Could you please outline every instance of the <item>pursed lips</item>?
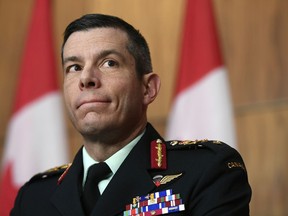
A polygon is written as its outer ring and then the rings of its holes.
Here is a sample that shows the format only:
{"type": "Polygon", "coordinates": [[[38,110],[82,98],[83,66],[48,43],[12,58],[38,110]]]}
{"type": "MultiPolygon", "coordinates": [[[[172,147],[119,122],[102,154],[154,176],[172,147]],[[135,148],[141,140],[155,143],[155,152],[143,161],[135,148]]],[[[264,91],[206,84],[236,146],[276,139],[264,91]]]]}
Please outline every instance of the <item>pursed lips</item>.
{"type": "Polygon", "coordinates": [[[100,99],[94,99],[92,100],[85,100],[81,101],[77,104],[77,108],[78,110],[81,106],[85,105],[94,104],[96,105],[97,104],[106,104],[111,102],[110,100],[100,99]]]}

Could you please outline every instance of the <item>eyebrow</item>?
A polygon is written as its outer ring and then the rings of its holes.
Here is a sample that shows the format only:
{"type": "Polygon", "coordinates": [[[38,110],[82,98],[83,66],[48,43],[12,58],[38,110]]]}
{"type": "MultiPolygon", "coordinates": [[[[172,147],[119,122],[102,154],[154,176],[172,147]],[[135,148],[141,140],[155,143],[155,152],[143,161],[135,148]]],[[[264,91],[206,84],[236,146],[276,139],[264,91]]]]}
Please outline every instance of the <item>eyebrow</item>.
{"type": "Polygon", "coordinates": [[[63,67],[67,62],[71,62],[69,61],[73,62],[77,62],[81,61],[81,58],[76,56],[69,56],[71,57],[64,58],[63,63],[63,67]]]}
{"type": "Polygon", "coordinates": [[[116,50],[113,49],[109,50],[104,50],[100,52],[97,56],[97,58],[101,58],[100,59],[105,57],[111,54],[115,54],[116,55],[122,59],[122,61],[125,61],[125,58],[122,53],[121,53],[116,50]]]}
{"type": "MultiPolygon", "coordinates": [[[[111,54],[114,54],[121,58],[122,61],[125,61],[125,58],[122,53],[121,53],[116,50],[112,49],[110,50],[104,50],[97,54],[96,59],[100,59],[105,57],[111,54]]],[[[81,57],[77,56],[69,56],[65,58],[64,58],[63,62],[63,66],[68,62],[79,62],[83,61],[81,57]]]]}

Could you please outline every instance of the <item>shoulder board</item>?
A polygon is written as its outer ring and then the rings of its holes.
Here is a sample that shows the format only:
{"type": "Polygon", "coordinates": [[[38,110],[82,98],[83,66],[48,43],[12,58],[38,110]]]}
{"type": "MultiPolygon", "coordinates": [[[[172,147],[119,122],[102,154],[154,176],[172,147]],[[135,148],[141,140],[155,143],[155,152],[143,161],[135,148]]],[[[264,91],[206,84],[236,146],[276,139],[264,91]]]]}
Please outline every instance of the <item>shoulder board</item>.
{"type": "Polygon", "coordinates": [[[206,148],[208,144],[219,145],[224,144],[223,142],[216,140],[212,140],[205,139],[201,140],[176,140],[166,141],[167,150],[173,150],[190,149],[197,149],[206,148]]]}
{"type": "Polygon", "coordinates": [[[68,170],[71,165],[71,163],[70,163],[68,164],[67,164],[55,167],[48,170],[44,172],[39,173],[35,175],[31,178],[29,182],[33,182],[37,180],[44,179],[55,176],[57,176],[61,175],[61,176],[66,172],[64,171],[68,170]]]}

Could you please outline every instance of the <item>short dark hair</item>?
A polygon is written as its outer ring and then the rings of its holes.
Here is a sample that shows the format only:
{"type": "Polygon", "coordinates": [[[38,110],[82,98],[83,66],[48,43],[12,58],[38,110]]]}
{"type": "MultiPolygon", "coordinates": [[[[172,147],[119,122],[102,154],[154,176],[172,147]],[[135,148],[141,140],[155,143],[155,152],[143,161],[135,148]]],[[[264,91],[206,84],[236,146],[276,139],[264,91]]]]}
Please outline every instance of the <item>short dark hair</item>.
{"type": "Polygon", "coordinates": [[[152,65],[149,47],[145,39],[138,30],[137,30],[131,25],[120,18],[114,16],[101,14],[87,14],[77,19],[69,24],[65,30],[61,53],[62,65],[63,63],[63,51],[65,44],[72,33],[80,31],[86,31],[93,28],[113,28],[120,29],[127,33],[128,39],[127,49],[134,58],[136,63],[136,70],[139,77],[142,77],[144,74],[152,72],[152,65]]]}

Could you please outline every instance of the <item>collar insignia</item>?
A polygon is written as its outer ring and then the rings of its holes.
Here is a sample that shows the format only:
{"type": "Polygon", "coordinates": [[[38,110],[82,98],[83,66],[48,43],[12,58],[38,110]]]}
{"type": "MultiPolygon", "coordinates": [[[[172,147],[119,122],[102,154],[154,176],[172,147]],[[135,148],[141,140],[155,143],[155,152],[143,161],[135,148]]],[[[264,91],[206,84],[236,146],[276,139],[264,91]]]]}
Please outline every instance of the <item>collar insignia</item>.
{"type": "Polygon", "coordinates": [[[65,170],[59,178],[57,182],[57,183],[59,186],[66,175],[72,164],[73,163],[70,163],[62,167],[64,170],[65,168],[65,170]]]}
{"type": "Polygon", "coordinates": [[[151,142],[151,169],[161,169],[163,170],[167,168],[166,147],[166,146],[162,141],[161,139],[158,139],[151,142]]]}

